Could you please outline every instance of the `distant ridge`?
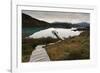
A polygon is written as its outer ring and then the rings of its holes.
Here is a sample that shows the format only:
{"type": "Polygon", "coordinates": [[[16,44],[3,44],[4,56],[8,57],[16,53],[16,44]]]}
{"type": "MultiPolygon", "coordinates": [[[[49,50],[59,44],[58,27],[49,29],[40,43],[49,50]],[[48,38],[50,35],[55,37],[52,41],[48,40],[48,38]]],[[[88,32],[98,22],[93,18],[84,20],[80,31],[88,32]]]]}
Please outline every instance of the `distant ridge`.
{"type": "Polygon", "coordinates": [[[90,23],[84,22],[79,22],[81,23],[73,24],[74,28],[75,27],[90,27],[90,23]],[[74,26],[74,25],[75,25],[76,26],[74,26]]]}
{"type": "Polygon", "coordinates": [[[22,26],[25,27],[41,27],[52,28],[50,27],[57,28],[72,28],[73,27],[78,28],[82,27],[82,28],[86,27],[84,28],[89,27],[90,27],[90,23],[84,22],[76,23],[74,24],[66,22],[57,22],[49,23],[45,21],[39,20],[30,16],[26,14],[22,13],[22,26]]]}

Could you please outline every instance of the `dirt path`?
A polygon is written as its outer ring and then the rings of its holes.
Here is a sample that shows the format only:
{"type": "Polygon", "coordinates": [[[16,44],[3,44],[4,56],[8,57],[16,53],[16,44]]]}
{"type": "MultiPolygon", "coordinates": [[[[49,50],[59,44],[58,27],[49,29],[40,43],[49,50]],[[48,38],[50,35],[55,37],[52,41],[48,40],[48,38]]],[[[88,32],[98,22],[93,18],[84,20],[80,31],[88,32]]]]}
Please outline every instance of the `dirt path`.
{"type": "Polygon", "coordinates": [[[30,57],[30,62],[37,62],[46,61],[50,61],[50,59],[44,47],[43,49],[43,46],[45,45],[38,45],[32,53],[30,57]]]}

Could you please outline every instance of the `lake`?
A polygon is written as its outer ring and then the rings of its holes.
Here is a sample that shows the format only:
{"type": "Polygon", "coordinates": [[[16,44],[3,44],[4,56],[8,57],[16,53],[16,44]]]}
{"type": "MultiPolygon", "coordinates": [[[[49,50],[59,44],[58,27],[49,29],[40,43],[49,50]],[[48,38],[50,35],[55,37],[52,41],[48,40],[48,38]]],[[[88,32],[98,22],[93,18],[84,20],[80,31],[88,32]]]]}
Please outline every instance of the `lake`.
{"type": "Polygon", "coordinates": [[[39,27],[23,27],[22,30],[22,36],[25,37],[26,37],[33,34],[34,33],[38,31],[46,29],[47,28],[39,27]]]}

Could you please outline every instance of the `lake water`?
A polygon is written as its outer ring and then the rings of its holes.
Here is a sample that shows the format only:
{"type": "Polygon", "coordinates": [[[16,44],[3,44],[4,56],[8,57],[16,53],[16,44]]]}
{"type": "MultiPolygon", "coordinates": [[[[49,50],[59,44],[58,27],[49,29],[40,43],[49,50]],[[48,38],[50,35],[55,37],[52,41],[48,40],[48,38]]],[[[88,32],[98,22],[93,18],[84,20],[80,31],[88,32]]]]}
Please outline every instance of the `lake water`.
{"type": "Polygon", "coordinates": [[[23,28],[22,29],[22,34],[25,38],[26,37],[38,31],[45,29],[46,28],[40,27],[41,28],[37,27],[39,28],[35,27],[25,27],[23,28]]]}

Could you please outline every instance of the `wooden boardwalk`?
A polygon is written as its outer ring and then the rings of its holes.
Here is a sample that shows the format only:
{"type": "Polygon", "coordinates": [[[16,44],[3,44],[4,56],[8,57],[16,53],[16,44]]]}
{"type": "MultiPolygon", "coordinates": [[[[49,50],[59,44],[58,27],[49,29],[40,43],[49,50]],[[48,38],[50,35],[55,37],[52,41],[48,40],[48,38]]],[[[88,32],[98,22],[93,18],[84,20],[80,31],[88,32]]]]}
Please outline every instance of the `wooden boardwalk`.
{"type": "Polygon", "coordinates": [[[43,49],[43,46],[45,45],[38,45],[32,53],[30,57],[30,62],[39,62],[46,61],[50,61],[50,59],[44,47],[43,49]]]}

